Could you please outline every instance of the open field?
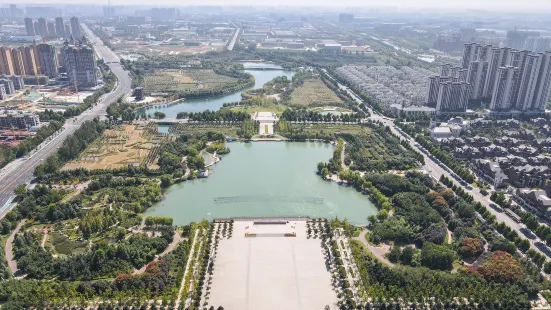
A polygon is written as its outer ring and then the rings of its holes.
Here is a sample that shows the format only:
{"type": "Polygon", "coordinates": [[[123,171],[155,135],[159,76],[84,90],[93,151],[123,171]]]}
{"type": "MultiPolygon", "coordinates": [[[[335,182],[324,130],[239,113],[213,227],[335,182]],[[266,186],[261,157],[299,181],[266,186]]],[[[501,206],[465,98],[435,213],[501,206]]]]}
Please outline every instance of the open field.
{"type": "Polygon", "coordinates": [[[319,79],[306,79],[302,85],[294,89],[291,95],[291,104],[310,106],[311,105],[322,106],[329,105],[337,105],[342,104],[342,100],[330,89],[324,84],[322,80],[318,78],[319,79]]]}
{"type": "Polygon", "coordinates": [[[213,70],[207,69],[187,69],[183,70],[159,70],[145,77],[145,92],[166,92],[189,91],[204,89],[212,89],[237,82],[238,79],[232,77],[216,74],[213,70]]]}
{"type": "Polygon", "coordinates": [[[251,114],[258,112],[272,112],[280,115],[284,112],[287,107],[283,105],[273,104],[264,104],[266,105],[256,106],[257,105],[246,106],[232,107],[231,109],[236,112],[239,111],[251,114]]]}
{"type": "Polygon", "coordinates": [[[335,134],[341,133],[358,134],[366,134],[371,132],[370,128],[356,124],[352,125],[338,124],[291,124],[293,130],[297,130],[314,133],[322,131],[326,133],[335,134]]]}
{"type": "Polygon", "coordinates": [[[232,310],[253,309],[286,309],[290,310],[299,309],[323,309],[328,304],[331,308],[337,300],[336,294],[332,289],[330,272],[326,268],[320,239],[307,239],[306,226],[306,221],[291,221],[286,224],[280,225],[255,225],[253,221],[235,221],[233,237],[229,239],[221,239],[214,265],[214,275],[210,293],[209,304],[216,305],[223,305],[224,309],[232,310]],[[296,237],[283,237],[284,233],[296,233],[296,237]],[[258,234],[255,237],[245,237],[245,232],[258,234]]]}
{"type": "Polygon", "coordinates": [[[155,131],[154,124],[145,126],[141,125],[124,125],[114,129],[106,130],[101,138],[92,143],[80,156],[77,160],[72,161],[66,164],[62,169],[66,170],[79,168],[96,169],[110,169],[122,167],[130,165],[146,165],[150,168],[157,168],[156,161],[160,151],[160,147],[161,143],[164,138],[155,131]]]}
{"type": "Polygon", "coordinates": [[[214,132],[222,134],[227,136],[234,137],[238,137],[237,131],[241,128],[241,124],[191,124],[182,123],[171,126],[168,131],[173,134],[194,133],[201,133],[214,132]]]}

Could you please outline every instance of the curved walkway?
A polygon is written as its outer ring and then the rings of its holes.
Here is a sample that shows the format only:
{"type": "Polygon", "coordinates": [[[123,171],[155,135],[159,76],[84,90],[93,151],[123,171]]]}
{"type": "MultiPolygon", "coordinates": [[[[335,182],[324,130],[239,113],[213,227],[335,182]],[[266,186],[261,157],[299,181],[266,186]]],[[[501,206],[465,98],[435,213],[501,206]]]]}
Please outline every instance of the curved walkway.
{"type": "Polygon", "coordinates": [[[351,239],[356,240],[357,240],[363,243],[374,256],[379,260],[385,264],[390,266],[394,266],[394,264],[392,263],[385,257],[381,247],[376,247],[369,244],[365,238],[368,231],[369,230],[365,229],[364,228],[358,237],[354,237],[351,239]]]}
{"type": "MultiPolygon", "coordinates": [[[[173,236],[173,240],[163,252],[155,257],[153,261],[157,261],[158,259],[171,252],[175,249],[178,243],[187,238],[182,238],[179,233],[175,231],[173,236]]],[[[133,273],[131,274],[135,275],[138,275],[146,271],[147,265],[150,263],[148,263],[139,269],[135,269],[133,273]]]]}
{"type": "Polygon", "coordinates": [[[17,263],[14,258],[13,251],[13,243],[15,235],[17,234],[25,223],[27,219],[22,219],[18,224],[14,230],[8,238],[6,242],[5,251],[5,256],[9,267],[13,275],[18,271],[17,264],[17,263]]]}

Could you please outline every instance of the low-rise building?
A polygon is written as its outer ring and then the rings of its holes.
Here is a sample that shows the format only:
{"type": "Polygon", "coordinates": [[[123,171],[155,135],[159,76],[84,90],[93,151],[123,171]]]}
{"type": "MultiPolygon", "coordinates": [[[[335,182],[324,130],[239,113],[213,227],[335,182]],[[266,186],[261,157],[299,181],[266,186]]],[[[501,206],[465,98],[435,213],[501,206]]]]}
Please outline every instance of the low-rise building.
{"type": "Polygon", "coordinates": [[[10,114],[0,115],[0,127],[6,127],[22,129],[28,129],[32,127],[40,125],[39,115],[28,113],[23,114],[19,113],[17,114],[10,114]]]}
{"type": "Polygon", "coordinates": [[[475,161],[475,171],[478,176],[486,180],[490,183],[496,188],[502,187],[508,181],[508,177],[505,173],[501,168],[499,163],[484,159],[475,161]]]}
{"type": "Polygon", "coordinates": [[[252,119],[257,122],[258,122],[259,126],[259,134],[262,135],[273,135],[274,133],[274,125],[279,119],[279,118],[275,113],[269,112],[257,112],[253,114],[252,119]]]}

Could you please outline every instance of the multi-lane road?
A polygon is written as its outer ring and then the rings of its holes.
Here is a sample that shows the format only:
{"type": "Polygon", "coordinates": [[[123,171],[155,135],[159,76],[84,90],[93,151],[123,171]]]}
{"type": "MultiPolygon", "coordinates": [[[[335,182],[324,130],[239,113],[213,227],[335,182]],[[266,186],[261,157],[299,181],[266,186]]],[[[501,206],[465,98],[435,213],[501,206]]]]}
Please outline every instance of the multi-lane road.
{"type": "Polygon", "coordinates": [[[65,139],[72,134],[85,122],[105,114],[105,110],[108,105],[114,102],[121,96],[130,93],[131,89],[131,79],[128,73],[120,65],[119,58],[107,47],[103,43],[98,37],[94,35],[86,25],[82,25],[87,37],[94,45],[97,56],[105,61],[118,80],[114,90],[100,98],[97,104],[77,117],[75,121],[68,119],[64,125],[65,131],[52,138],[50,142],[42,147],[25,160],[21,161],[16,167],[4,173],[0,176],[0,219],[13,207],[10,203],[14,196],[13,191],[19,185],[24,184],[28,184],[32,181],[34,168],[55,152],[62,144],[65,139]]]}

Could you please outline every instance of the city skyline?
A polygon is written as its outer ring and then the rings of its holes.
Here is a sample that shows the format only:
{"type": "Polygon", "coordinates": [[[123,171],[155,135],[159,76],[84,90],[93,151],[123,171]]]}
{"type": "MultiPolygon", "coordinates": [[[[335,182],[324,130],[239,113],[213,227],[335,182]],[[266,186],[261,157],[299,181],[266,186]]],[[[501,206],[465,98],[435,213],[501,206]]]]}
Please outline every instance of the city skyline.
{"type": "MultiPolygon", "coordinates": [[[[92,4],[97,5],[129,6],[175,6],[179,7],[192,6],[247,6],[264,7],[271,6],[294,7],[325,7],[345,9],[364,8],[370,8],[379,9],[392,8],[405,9],[409,8],[443,10],[481,10],[523,12],[540,12],[545,9],[551,9],[551,2],[544,0],[530,0],[521,2],[515,1],[507,1],[491,0],[485,1],[467,0],[459,2],[447,2],[432,0],[420,0],[416,1],[400,0],[390,0],[386,1],[382,4],[378,1],[371,0],[367,1],[355,0],[347,0],[335,2],[331,1],[321,1],[307,0],[299,2],[288,0],[269,0],[260,2],[251,0],[234,0],[230,1],[220,0],[209,0],[205,1],[193,0],[184,2],[172,0],[155,1],[155,5],[151,5],[151,1],[141,0],[123,0],[95,2],[90,0],[78,0],[74,1],[66,0],[59,0],[54,3],[43,0],[36,0],[16,4],[21,5],[29,4],[34,5],[50,5],[57,4],[88,5],[92,4]]],[[[7,5],[13,3],[13,1],[3,0],[0,4],[7,5]]]]}

